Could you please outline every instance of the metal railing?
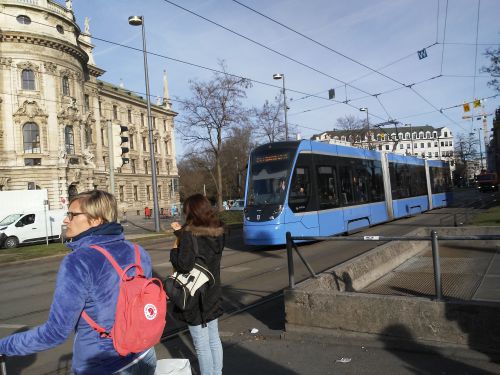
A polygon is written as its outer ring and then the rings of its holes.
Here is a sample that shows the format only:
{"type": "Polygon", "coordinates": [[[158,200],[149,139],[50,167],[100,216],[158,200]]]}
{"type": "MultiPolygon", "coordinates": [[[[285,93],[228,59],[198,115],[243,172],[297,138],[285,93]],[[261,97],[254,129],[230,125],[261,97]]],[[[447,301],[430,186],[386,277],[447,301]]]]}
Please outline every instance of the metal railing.
{"type": "Polygon", "coordinates": [[[436,301],[442,301],[441,269],[439,253],[439,240],[500,240],[500,235],[473,235],[451,236],[438,236],[437,230],[431,230],[430,236],[374,236],[352,237],[336,237],[314,236],[292,236],[290,232],[286,232],[286,244],[289,279],[289,288],[293,289],[295,285],[294,265],[292,248],[294,249],[308,270],[312,277],[318,277],[309,264],[300,252],[295,242],[296,240],[301,241],[378,241],[382,242],[399,241],[430,241],[431,245],[433,264],[435,289],[436,293],[436,301]]]}

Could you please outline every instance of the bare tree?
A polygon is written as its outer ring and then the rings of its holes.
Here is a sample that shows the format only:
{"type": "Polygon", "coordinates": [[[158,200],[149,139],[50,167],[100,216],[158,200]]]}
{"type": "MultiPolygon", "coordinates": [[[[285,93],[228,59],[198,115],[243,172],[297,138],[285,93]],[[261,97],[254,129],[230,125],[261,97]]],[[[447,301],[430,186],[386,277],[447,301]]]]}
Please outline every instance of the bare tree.
{"type": "Polygon", "coordinates": [[[253,111],[255,122],[254,126],[257,138],[265,138],[269,142],[273,142],[284,139],[285,135],[285,128],[283,118],[281,111],[281,97],[276,97],[274,102],[270,103],[267,99],[261,109],[254,108],[253,111]]]}
{"type": "Polygon", "coordinates": [[[235,128],[231,130],[231,136],[225,140],[222,150],[221,159],[221,163],[222,167],[225,172],[223,178],[223,186],[226,186],[226,198],[240,198],[243,196],[245,183],[246,171],[246,165],[250,151],[255,145],[252,139],[252,127],[246,127],[244,128],[235,128]]]}
{"type": "Polygon", "coordinates": [[[232,128],[248,125],[248,112],[243,106],[241,100],[246,98],[246,90],[251,86],[251,82],[244,78],[227,74],[225,63],[221,60],[220,65],[222,73],[215,73],[213,79],[207,82],[189,81],[192,97],[184,100],[182,106],[183,112],[181,121],[178,121],[178,129],[186,143],[191,146],[192,152],[199,155],[208,154],[213,161],[215,168],[215,185],[217,192],[217,200],[219,208],[222,208],[223,187],[222,183],[221,152],[224,140],[232,128]]]}
{"type": "Polygon", "coordinates": [[[364,128],[364,122],[357,117],[356,117],[352,115],[347,115],[338,119],[337,118],[335,127],[341,130],[350,131],[359,130],[364,128]]]}
{"type": "Polygon", "coordinates": [[[215,181],[212,161],[204,159],[203,156],[207,156],[207,154],[200,154],[187,152],[179,162],[178,164],[178,168],[180,179],[180,197],[182,201],[192,194],[199,193],[204,193],[213,200],[216,196],[215,181]]]}
{"type": "Polygon", "coordinates": [[[478,142],[473,132],[472,134],[467,134],[459,133],[456,137],[454,144],[455,144],[455,148],[454,152],[455,158],[457,163],[466,164],[466,162],[472,160],[478,153],[476,149],[476,144],[477,146],[478,142]]]}
{"type": "Polygon", "coordinates": [[[482,72],[490,73],[493,78],[492,80],[488,82],[488,86],[489,86],[496,90],[500,92],[500,82],[498,79],[500,76],[500,48],[495,49],[487,49],[484,55],[490,59],[490,66],[480,68],[482,72]]]}

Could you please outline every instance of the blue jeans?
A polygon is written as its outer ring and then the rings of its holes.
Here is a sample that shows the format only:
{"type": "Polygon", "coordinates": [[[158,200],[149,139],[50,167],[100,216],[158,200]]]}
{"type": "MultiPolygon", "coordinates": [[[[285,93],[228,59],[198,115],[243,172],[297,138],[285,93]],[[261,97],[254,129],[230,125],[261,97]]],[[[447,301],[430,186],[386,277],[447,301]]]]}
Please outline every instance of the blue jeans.
{"type": "Polygon", "coordinates": [[[201,373],[201,375],[221,375],[223,366],[223,351],[218,329],[218,320],[216,319],[209,322],[206,327],[202,328],[202,325],[192,326],[188,326],[196,351],[201,373]]]}
{"type": "Polygon", "coordinates": [[[140,361],[129,367],[119,372],[114,373],[113,375],[154,375],[156,367],[156,356],[155,351],[153,346],[149,351],[140,361]]]}

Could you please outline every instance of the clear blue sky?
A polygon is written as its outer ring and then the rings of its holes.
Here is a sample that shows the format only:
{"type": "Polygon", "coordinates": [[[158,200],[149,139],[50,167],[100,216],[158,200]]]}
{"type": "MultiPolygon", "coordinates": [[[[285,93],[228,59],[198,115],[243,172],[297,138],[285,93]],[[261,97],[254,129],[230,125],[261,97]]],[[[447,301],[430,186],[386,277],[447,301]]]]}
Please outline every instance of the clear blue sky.
{"type": "MultiPolygon", "coordinates": [[[[371,124],[393,119],[414,125],[449,126],[455,133],[466,133],[481,126],[481,121],[463,120],[462,102],[496,95],[496,91],[487,87],[488,75],[478,71],[488,63],[483,54],[486,48],[496,48],[500,43],[500,1],[496,0],[261,0],[237,0],[245,5],[285,25],[288,29],[230,0],[73,0],[73,9],[82,31],[85,17],[90,17],[90,31],[94,37],[138,48],[142,47],[140,28],[129,26],[127,20],[129,15],[145,15],[148,51],[171,59],[148,55],[151,95],[162,96],[162,70],[168,71],[170,93],[174,110],[181,111],[180,103],[176,102],[190,96],[188,80],[209,80],[212,72],[186,63],[218,69],[218,60],[225,59],[229,72],[257,81],[248,92],[247,107],[261,107],[265,100],[273,100],[281,88],[281,81],[273,81],[272,73],[285,73],[289,104],[289,123],[296,125],[304,138],[333,128],[337,118],[350,114],[363,118],[367,115],[358,109],[368,106],[371,124]],[[349,100],[349,105],[327,101],[329,88],[335,88],[337,101],[349,100]],[[419,61],[417,51],[426,47],[428,57],[419,61]],[[219,26],[227,28],[269,48],[265,48],[219,26]],[[370,71],[367,67],[380,71],[386,76],[370,71]],[[293,31],[301,33],[315,41],[308,40],[293,31]],[[413,84],[411,89],[403,86],[413,84]]],[[[121,78],[126,88],[145,93],[142,53],[94,39],[96,64],[107,71],[101,79],[118,85],[121,78]]],[[[484,101],[485,113],[492,113],[500,104],[500,96],[484,101]]],[[[182,153],[182,143],[177,133],[177,152],[182,153]]],[[[492,116],[488,116],[488,128],[492,127],[492,116]]]]}

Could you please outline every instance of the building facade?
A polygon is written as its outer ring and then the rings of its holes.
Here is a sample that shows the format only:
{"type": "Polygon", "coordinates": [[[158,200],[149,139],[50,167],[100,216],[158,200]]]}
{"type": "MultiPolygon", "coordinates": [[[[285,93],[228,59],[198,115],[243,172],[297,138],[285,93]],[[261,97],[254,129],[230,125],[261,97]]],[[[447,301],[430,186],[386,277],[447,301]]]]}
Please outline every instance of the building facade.
{"type": "MultiPolygon", "coordinates": [[[[0,108],[0,190],[48,189],[50,209],[66,208],[69,199],[77,193],[96,188],[110,191],[109,172],[109,147],[108,130],[112,123],[128,127],[128,143],[130,163],[115,171],[115,189],[120,211],[143,210],[146,206],[153,207],[152,185],[146,100],[122,87],[106,83],[98,78],[105,72],[95,65],[92,53],[93,47],[87,18],[83,33],[76,22],[71,1],[66,1],[64,6],[52,0],[0,0],[0,108]]],[[[178,205],[178,174],[175,156],[174,125],[175,112],[171,109],[166,79],[164,74],[164,99],[152,107],[152,125],[157,173],[159,207],[168,210],[174,205],[178,205]]]]}
{"type": "Polygon", "coordinates": [[[346,130],[338,130],[328,131],[314,136],[310,139],[331,143],[341,144],[374,150],[384,151],[407,155],[412,155],[424,158],[443,160],[449,162],[452,170],[454,169],[454,146],[453,135],[450,129],[446,127],[435,128],[429,125],[421,126],[415,126],[408,125],[400,127],[382,127],[368,131],[366,129],[346,130]]]}

